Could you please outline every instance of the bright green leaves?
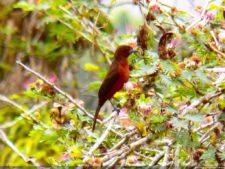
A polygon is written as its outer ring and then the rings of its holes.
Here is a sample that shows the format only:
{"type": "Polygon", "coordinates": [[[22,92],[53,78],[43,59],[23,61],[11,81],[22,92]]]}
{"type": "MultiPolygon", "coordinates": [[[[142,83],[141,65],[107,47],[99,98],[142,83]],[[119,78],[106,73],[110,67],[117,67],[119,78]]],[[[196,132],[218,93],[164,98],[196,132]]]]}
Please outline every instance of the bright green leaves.
{"type": "Polygon", "coordinates": [[[25,11],[31,11],[35,9],[35,5],[24,1],[20,1],[22,2],[19,2],[13,6],[16,8],[20,8],[24,10],[25,11]]]}
{"type": "Polygon", "coordinates": [[[150,118],[150,123],[161,123],[165,122],[168,118],[164,115],[152,115],[150,118]]]}
{"type": "Polygon", "coordinates": [[[89,72],[93,71],[94,72],[99,70],[99,67],[97,65],[90,63],[86,63],[84,66],[84,70],[87,71],[91,71],[89,72]]]}
{"type": "Polygon", "coordinates": [[[140,77],[143,76],[148,76],[156,72],[157,70],[157,66],[153,66],[144,65],[144,66],[140,68],[142,69],[137,70],[139,69],[132,71],[130,76],[134,78],[140,77]]]}
{"type": "Polygon", "coordinates": [[[100,88],[101,82],[99,81],[95,81],[88,84],[88,90],[92,91],[93,90],[98,90],[100,88]]]}
{"type": "Polygon", "coordinates": [[[216,149],[214,147],[210,146],[208,150],[205,152],[203,154],[200,159],[204,162],[208,161],[207,162],[209,166],[210,163],[211,165],[215,165],[216,163],[215,157],[216,149]]]}

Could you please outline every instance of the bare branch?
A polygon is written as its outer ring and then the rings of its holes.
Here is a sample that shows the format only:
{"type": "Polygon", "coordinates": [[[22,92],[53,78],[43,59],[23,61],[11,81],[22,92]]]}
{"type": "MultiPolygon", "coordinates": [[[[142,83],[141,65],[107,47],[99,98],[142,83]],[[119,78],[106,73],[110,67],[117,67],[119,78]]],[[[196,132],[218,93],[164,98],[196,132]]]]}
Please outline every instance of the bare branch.
{"type": "Polygon", "coordinates": [[[109,131],[110,131],[115,120],[115,115],[110,121],[107,128],[103,134],[102,135],[90,149],[87,155],[83,160],[85,162],[87,161],[92,154],[100,145],[105,139],[109,133],[109,131]]]}
{"type": "Polygon", "coordinates": [[[218,41],[216,37],[214,32],[212,31],[210,31],[210,33],[213,38],[215,42],[216,47],[219,49],[220,49],[220,46],[218,41]]]}
{"type": "MultiPolygon", "coordinates": [[[[73,98],[72,96],[63,91],[53,83],[49,81],[41,75],[27,66],[22,63],[21,61],[17,60],[16,63],[23,67],[25,69],[33,74],[42,80],[50,86],[56,91],[62,95],[66,98],[71,102],[75,104],[77,107],[79,109],[86,115],[92,119],[95,117],[91,114],[83,107],[74,99],[73,98]]],[[[113,129],[111,129],[111,131],[121,137],[122,137],[122,134],[113,129]]],[[[102,124],[102,121],[98,119],[97,118],[97,122],[101,124],[102,124]]]]}
{"type": "Polygon", "coordinates": [[[40,121],[35,118],[32,114],[33,112],[48,102],[44,102],[38,105],[37,105],[30,110],[26,110],[20,105],[16,102],[12,100],[11,100],[5,96],[4,95],[0,95],[0,100],[12,105],[22,111],[23,111],[23,112],[20,117],[12,122],[7,123],[0,126],[0,128],[4,128],[9,127],[15,124],[23,118],[28,120],[32,119],[35,123],[39,124],[46,128],[46,125],[44,124],[40,121]]]}
{"type": "Polygon", "coordinates": [[[206,142],[206,139],[211,132],[217,127],[221,124],[218,122],[216,123],[203,135],[202,136],[199,140],[199,142],[202,144],[205,140],[206,142]]]}
{"type": "Polygon", "coordinates": [[[158,153],[152,161],[147,168],[148,169],[152,168],[154,165],[155,165],[164,157],[165,153],[166,152],[161,152],[159,153],[158,153]]]}
{"type": "Polygon", "coordinates": [[[210,43],[207,43],[206,46],[207,46],[213,51],[224,58],[225,58],[225,54],[219,50],[210,43]]]}
{"type": "Polygon", "coordinates": [[[15,147],[13,143],[8,139],[6,135],[3,131],[4,130],[0,130],[0,140],[1,140],[7,145],[18,155],[26,162],[29,163],[31,163],[36,166],[39,166],[39,164],[34,161],[37,161],[33,158],[29,158],[17,149],[17,147],[15,147]]]}
{"type": "Polygon", "coordinates": [[[225,73],[225,67],[215,67],[213,68],[208,68],[205,70],[211,71],[217,73],[225,73]]]}
{"type": "Polygon", "coordinates": [[[188,26],[186,27],[186,31],[188,31],[189,30],[201,21],[205,14],[211,0],[207,0],[207,1],[204,7],[203,8],[202,13],[201,11],[200,17],[199,17],[193,22],[188,26]]]}
{"type": "Polygon", "coordinates": [[[216,123],[212,121],[212,122],[206,124],[201,126],[200,127],[195,129],[194,132],[195,133],[208,127],[216,123]]]}
{"type": "Polygon", "coordinates": [[[205,102],[209,102],[212,98],[220,96],[222,93],[221,91],[218,91],[214,92],[208,93],[200,98],[201,99],[196,100],[190,105],[184,109],[182,111],[180,115],[180,117],[184,116],[185,115],[191,110],[192,110],[198,106],[202,103],[205,102]]]}

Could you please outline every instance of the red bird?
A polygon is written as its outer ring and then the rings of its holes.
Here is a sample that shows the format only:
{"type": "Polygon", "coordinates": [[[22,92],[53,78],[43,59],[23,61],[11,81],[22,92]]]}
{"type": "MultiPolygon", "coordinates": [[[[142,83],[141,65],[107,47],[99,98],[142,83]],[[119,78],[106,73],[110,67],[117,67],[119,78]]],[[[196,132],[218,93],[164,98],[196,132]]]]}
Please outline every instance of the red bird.
{"type": "Polygon", "coordinates": [[[126,83],[128,81],[129,77],[129,73],[128,56],[132,53],[136,51],[136,50],[133,45],[122,45],[118,47],[114,55],[114,59],[106,76],[99,90],[98,95],[98,105],[96,109],[92,131],[94,131],[99,112],[101,108],[107,100],[110,100],[116,92],[122,89],[125,82],[126,83]]]}

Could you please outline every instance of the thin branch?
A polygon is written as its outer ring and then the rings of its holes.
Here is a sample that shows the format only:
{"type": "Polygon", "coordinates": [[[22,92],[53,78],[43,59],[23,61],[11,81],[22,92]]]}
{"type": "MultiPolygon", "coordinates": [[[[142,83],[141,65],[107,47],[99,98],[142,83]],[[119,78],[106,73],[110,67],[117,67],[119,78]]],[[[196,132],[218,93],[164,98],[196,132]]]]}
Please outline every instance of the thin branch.
{"type": "Polygon", "coordinates": [[[175,166],[179,166],[179,157],[181,145],[179,144],[177,144],[176,147],[177,148],[173,151],[175,151],[174,154],[174,162],[175,166]]]}
{"type": "Polygon", "coordinates": [[[170,153],[170,147],[169,146],[165,146],[164,151],[164,159],[162,163],[162,165],[163,167],[168,166],[170,153]]]}
{"type": "MultiPolygon", "coordinates": [[[[79,109],[86,115],[92,119],[95,117],[91,114],[84,108],[74,99],[73,98],[72,96],[63,91],[53,83],[49,81],[41,75],[27,66],[22,63],[21,61],[17,60],[16,63],[23,67],[25,69],[33,74],[42,80],[50,86],[56,91],[62,95],[66,98],[71,102],[75,104],[77,107],[79,109]]],[[[121,137],[123,136],[122,134],[113,129],[111,129],[111,131],[121,137]]],[[[101,124],[102,124],[102,121],[98,119],[97,118],[97,122],[101,124]]]]}
{"type": "Polygon", "coordinates": [[[86,162],[93,153],[100,145],[105,139],[108,135],[110,130],[111,130],[113,124],[115,120],[115,115],[110,121],[107,128],[103,134],[102,135],[90,149],[87,155],[84,159],[83,161],[86,162]]]}
{"type": "Polygon", "coordinates": [[[225,67],[216,67],[212,68],[208,68],[205,70],[210,71],[217,73],[225,73],[225,67]]]}
{"type": "Polygon", "coordinates": [[[220,49],[220,46],[218,41],[216,37],[214,32],[212,31],[210,31],[211,37],[212,35],[214,42],[215,40],[215,44],[218,49],[220,49]]]}
{"type": "Polygon", "coordinates": [[[154,159],[152,161],[147,168],[148,169],[152,168],[154,165],[155,165],[164,157],[165,153],[166,152],[160,152],[160,153],[156,155],[154,159]]]}
{"type": "Polygon", "coordinates": [[[150,157],[140,153],[136,151],[134,151],[134,155],[135,153],[136,155],[149,160],[152,160],[152,158],[150,158],[150,157]]]}
{"type": "Polygon", "coordinates": [[[206,139],[211,132],[217,127],[221,124],[218,122],[216,123],[203,135],[202,136],[199,140],[199,141],[201,144],[205,141],[208,139],[206,139]]]}
{"type": "Polygon", "coordinates": [[[135,130],[131,131],[131,132],[126,134],[126,135],[123,136],[123,139],[122,139],[109,150],[108,151],[110,152],[121,147],[128,139],[137,133],[137,130],[135,130]]]}
{"type": "MultiPolygon", "coordinates": [[[[167,4],[160,1],[158,1],[159,5],[160,3],[161,5],[171,9],[175,7],[173,6],[171,6],[167,4]]],[[[186,12],[183,10],[179,10],[181,9],[176,8],[176,11],[181,12],[186,12]]],[[[193,18],[195,16],[191,14],[190,14],[193,18]]]]}
{"type": "Polygon", "coordinates": [[[111,113],[107,118],[102,121],[102,124],[106,124],[107,123],[118,114],[117,111],[115,111],[111,113]]]}
{"type": "Polygon", "coordinates": [[[17,147],[15,147],[13,143],[8,139],[6,135],[3,131],[4,130],[0,130],[0,140],[1,140],[13,150],[16,154],[22,158],[25,162],[30,163],[36,166],[39,166],[39,164],[34,161],[37,161],[33,158],[29,158],[17,149],[17,147]]]}
{"type": "Polygon", "coordinates": [[[0,128],[4,128],[10,126],[14,124],[20,120],[20,118],[22,118],[30,120],[31,119],[36,123],[41,125],[46,128],[46,126],[40,121],[35,118],[31,113],[37,109],[31,110],[33,111],[28,111],[26,110],[20,105],[16,102],[12,100],[11,100],[5,96],[4,95],[0,95],[0,100],[12,105],[22,111],[24,112],[20,115],[22,116],[13,122],[11,122],[7,124],[7,123],[3,125],[0,126],[0,128]]]}
{"type": "Polygon", "coordinates": [[[180,115],[180,117],[184,116],[185,115],[191,110],[192,110],[198,106],[202,103],[204,102],[208,102],[213,98],[221,95],[222,93],[221,91],[218,91],[214,92],[208,93],[200,98],[201,99],[196,100],[190,105],[184,109],[182,111],[180,115]]]}
{"type": "Polygon", "coordinates": [[[201,126],[200,127],[195,129],[194,132],[195,133],[208,127],[216,123],[213,121],[211,122],[201,126]]]}
{"type": "Polygon", "coordinates": [[[225,58],[225,54],[216,48],[210,43],[205,44],[213,51],[224,58],[225,58]]]}
{"type": "Polygon", "coordinates": [[[201,21],[205,14],[210,2],[210,0],[207,0],[207,1],[204,7],[203,8],[202,13],[201,11],[200,17],[199,17],[193,22],[188,26],[186,27],[186,31],[188,31],[189,30],[201,21]]]}
{"type": "MultiPolygon", "coordinates": [[[[111,157],[110,162],[109,164],[109,161],[108,161],[104,163],[103,162],[103,167],[111,165],[109,166],[111,166],[115,165],[118,161],[124,158],[128,155],[133,151],[137,149],[139,146],[143,145],[147,142],[151,140],[153,141],[154,140],[158,138],[160,134],[160,133],[156,134],[152,134],[152,133],[148,135],[143,138],[142,138],[131,143],[122,151],[118,150],[120,151],[119,156],[118,155],[113,157],[111,157]]],[[[161,134],[165,132],[167,130],[164,130],[160,132],[162,133],[161,134]]]]}
{"type": "MultiPolygon", "coordinates": [[[[25,113],[27,114],[25,115],[31,116],[31,114],[42,107],[48,103],[48,101],[44,101],[39,104],[35,105],[34,105],[31,109],[26,111],[25,110],[21,110],[25,113]]],[[[0,124],[0,128],[7,128],[12,126],[16,124],[24,118],[25,118],[24,116],[20,116],[14,120],[10,122],[7,122],[1,125],[0,124]]],[[[1,101],[1,97],[2,97],[0,94],[0,99],[1,101]]]]}

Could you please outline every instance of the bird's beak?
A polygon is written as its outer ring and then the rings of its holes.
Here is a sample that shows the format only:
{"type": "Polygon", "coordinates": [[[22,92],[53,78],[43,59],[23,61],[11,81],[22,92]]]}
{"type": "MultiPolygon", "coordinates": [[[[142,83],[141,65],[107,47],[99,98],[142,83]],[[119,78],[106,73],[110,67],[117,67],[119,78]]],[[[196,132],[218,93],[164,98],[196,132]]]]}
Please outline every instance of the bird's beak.
{"type": "Polygon", "coordinates": [[[132,49],[128,52],[131,54],[134,53],[138,51],[138,48],[136,47],[132,49]]]}

